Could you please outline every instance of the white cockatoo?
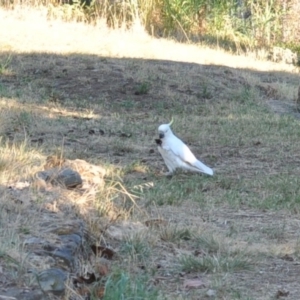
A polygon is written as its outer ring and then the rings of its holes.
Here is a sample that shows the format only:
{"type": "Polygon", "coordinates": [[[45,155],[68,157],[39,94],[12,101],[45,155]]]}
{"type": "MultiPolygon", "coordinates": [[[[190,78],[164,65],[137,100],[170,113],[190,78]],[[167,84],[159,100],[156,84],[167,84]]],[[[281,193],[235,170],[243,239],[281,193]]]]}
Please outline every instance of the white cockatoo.
{"type": "Polygon", "coordinates": [[[191,171],[203,173],[213,176],[213,170],[207,166],[197,159],[191,151],[186,144],[185,144],[178,138],[174,135],[170,127],[173,123],[173,119],[169,124],[164,124],[160,125],[158,129],[159,135],[159,139],[155,140],[158,145],[158,150],[162,156],[167,167],[169,171],[166,175],[170,175],[178,168],[191,171]]]}

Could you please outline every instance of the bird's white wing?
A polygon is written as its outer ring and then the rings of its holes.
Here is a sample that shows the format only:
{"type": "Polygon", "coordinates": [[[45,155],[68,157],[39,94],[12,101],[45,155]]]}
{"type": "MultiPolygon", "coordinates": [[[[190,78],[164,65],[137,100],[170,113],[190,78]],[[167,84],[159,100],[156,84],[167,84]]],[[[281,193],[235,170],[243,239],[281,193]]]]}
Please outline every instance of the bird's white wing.
{"type": "Polygon", "coordinates": [[[172,151],[176,154],[175,155],[179,156],[180,159],[189,164],[196,167],[197,158],[195,156],[188,147],[188,146],[181,141],[179,140],[182,143],[177,142],[175,147],[172,147],[172,151]]]}
{"type": "Polygon", "coordinates": [[[174,137],[169,147],[172,152],[181,160],[185,163],[192,167],[201,172],[205,173],[209,175],[213,175],[213,170],[198,160],[188,147],[188,146],[175,136],[174,137]]]}

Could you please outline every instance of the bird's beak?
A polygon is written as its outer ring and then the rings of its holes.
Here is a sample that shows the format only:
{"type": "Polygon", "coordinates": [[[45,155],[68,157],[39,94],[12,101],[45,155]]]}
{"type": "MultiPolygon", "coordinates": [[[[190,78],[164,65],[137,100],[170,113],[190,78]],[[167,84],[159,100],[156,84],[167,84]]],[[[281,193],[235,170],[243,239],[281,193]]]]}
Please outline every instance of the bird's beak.
{"type": "Polygon", "coordinates": [[[159,138],[162,139],[164,138],[164,133],[160,132],[159,134],[159,138]]]}

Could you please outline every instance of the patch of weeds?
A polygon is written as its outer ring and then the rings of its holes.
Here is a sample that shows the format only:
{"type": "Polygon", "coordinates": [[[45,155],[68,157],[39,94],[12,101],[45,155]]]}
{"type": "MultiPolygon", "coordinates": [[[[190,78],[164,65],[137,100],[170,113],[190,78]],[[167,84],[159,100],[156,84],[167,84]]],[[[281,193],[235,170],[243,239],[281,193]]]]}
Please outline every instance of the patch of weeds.
{"type": "Polygon", "coordinates": [[[125,99],[125,100],[121,102],[120,106],[128,110],[129,109],[131,109],[135,107],[135,103],[132,99],[128,98],[130,99],[125,99]]]}
{"type": "Polygon", "coordinates": [[[148,93],[150,89],[150,85],[149,83],[145,81],[145,82],[140,83],[136,88],[135,91],[135,95],[144,95],[148,93]]]}
{"type": "Polygon", "coordinates": [[[94,205],[95,208],[99,217],[103,217],[108,216],[113,210],[114,212],[115,207],[111,201],[110,202],[106,201],[105,202],[101,201],[101,199],[103,198],[99,197],[100,200],[96,203],[94,205]]]}
{"type": "Polygon", "coordinates": [[[206,235],[202,235],[194,237],[194,245],[202,251],[208,254],[218,253],[224,251],[225,249],[225,247],[212,235],[204,234],[206,235]]]}
{"type": "Polygon", "coordinates": [[[28,128],[30,126],[32,117],[30,113],[26,111],[23,111],[21,112],[17,115],[16,120],[15,122],[17,126],[25,127],[28,128]]]}
{"type": "Polygon", "coordinates": [[[251,262],[249,258],[245,255],[237,254],[230,255],[230,253],[223,253],[225,254],[220,254],[209,256],[211,255],[206,255],[202,257],[198,258],[194,256],[188,255],[190,256],[183,256],[180,258],[181,270],[185,272],[206,272],[210,273],[227,272],[231,272],[243,270],[251,270],[251,262]]]}
{"type": "Polygon", "coordinates": [[[210,272],[214,271],[214,265],[215,265],[212,261],[211,257],[208,257],[211,259],[206,259],[202,258],[200,259],[193,256],[182,256],[179,261],[181,265],[181,270],[185,272],[210,272]]]}
{"type": "MultiPolygon", "coordinates": [[[[114,176],[119,177],[119,174],[109,174],[109,172],[107,176],[111,176],[111,178],[107,177],[104,186],[98,191],[95,199],[94,206],[99,216],[106,216],[118,212],[118,217],[123,217],[129,213],[124,210],[127,201],[131,203],[131,208],[134,200],[134,195],[128,192],[127,190],[119,180],[118,182],[118,178],[114,178],[114,176]]],[[[108,169],[110,173],[114,171],[108,169]]]]}
{"type": "Polygon", "coordinates": [[[150,246],[147,240],[143,236],[139,235],[135,235],[131,237],[123,241],[123,242],[120,248],[120,253],[127,255],[134,259],[136,258],[138,261],[142,261],[146,259],[150,256],[151,253],[150,246]]]}
{"type": "Polygon", "coordinates": [[[251,93],[251,89],[248,87],[243,87],[236,96],[236,100],[240,100],[241,103],[244,103],[250,100],[251,100],[252,95],[251,93]]]}
{"type": "Polygon", "coordinates": [[[207,86],[205,85],[203,86],[202,87],[202,91],[196,94],[196,97],[199,99],[212,99],[213,97],[212,93],[209,91],[207,86]]]}
{"type": "Polygon", "coordinates": [[[7,56],[0,60],[0,74],[4,74],[7,70],[11,62],[12,58],[12,56],[11,55],[7,55],[7,56]]]}
{"type": "Polygon", "coordinates": [[[6,170],[9,165],[9,162],[6,160],[2,158],[0,158],[0,172],[4,171],[5,170],[6,170]]]}
{"type": "MultiPolygon", "coordinates": [[[[255,104],[255,101],[257,94],[255,89],[251,87],[245,86],[244,87],[238,90],[233,94],[232,99],[236,102],[240,104],[245,104],[246,106],[246,112],[249,108],[249,104],[251,106],[255,104]]],[[[243,108],[243,105],[242,107],[239,108],[243,108]]]]}
{"type": "Polygon", "coordinates": [[[192,239],[192,235],[191,231],[187,228],[178,228],[178,226],[166,226],[161,229],[159,233],[161,240],[171,242],[176,242],[182,240],[187,241],[192,239]]]}
{"type": "Polygon", "coordinates": [[[72,5],[66,4],[55,7],[56,6],[50,6],[48,9],[48,14],[47,12],[48,17],[53,18],[57,18],[57,17],[61,18],[61,16],[64,21],[79,21],[77,22],[87,21],[88,17],[89,16],[85,13],[84,4],[83,6],[80,1],[75,0],[72,5]]]}
{"type": "Polygon", "coordinates": [[[179,186],[166,181],[171,179],[164,179],[162,180],[165,184],[165,185],[161,182],[159,182],[161,183],[156,185],[156,187],[145,192],[145,199],[147,199],[147,204],[149,205],[153,203],[160,206],[165,205],[178,205],[182,203],[186,197],[183,190],[181,190],[179,186]]]}
{"type": "Polygon", "coordinates": [[[105,294],[102,300],[109,300],[132,299],[136,299],[136,300],[140,299],[155,300],[159,299],[159,293],[157,289],[149,285],[148,278],[144,276],[133,277],[128,274],[123,272],[119,272],[118,274],[114,274],[109,277],[105,285],[105,294]]]}
{"type": "Polygon", "coordinates": [[[19,233],[26,234],[30,234],[30,229],[27,227],[20,227],[19,229],[19,233]]]}
{"type": "Polygon", "coordinates": [[[41,161],[41,157],[39,153],[29,146],[27,139],[18,141],[13,143],[6,141],[0,139],[0,160],[4,161],[8,166],[4,169],[5,173],[3,173],[0,179],[6,182],[7,178],[13,178],[17,181],[19,178],[30,175],[33,170],[32,167],[38,165],[41,161]]]}

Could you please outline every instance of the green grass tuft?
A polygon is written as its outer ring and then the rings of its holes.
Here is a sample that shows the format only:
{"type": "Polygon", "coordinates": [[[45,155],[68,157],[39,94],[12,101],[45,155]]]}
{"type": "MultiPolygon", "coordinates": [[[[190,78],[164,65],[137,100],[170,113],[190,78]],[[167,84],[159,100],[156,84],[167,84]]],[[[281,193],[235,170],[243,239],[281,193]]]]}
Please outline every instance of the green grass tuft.
{"type": "Polygon", "coordinates": [[[105,285],[105,294],[103,298],[105,300],[109,300],[132,299],[147,299],[151,300],[164,299],[160,298],[157,289],[149,285],[147,277],[141,276],[134,277],[124,272],[120,272],[119,274],[114,274],[109,277],[105,285]]]}

